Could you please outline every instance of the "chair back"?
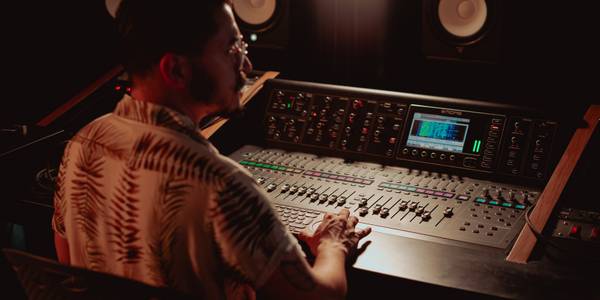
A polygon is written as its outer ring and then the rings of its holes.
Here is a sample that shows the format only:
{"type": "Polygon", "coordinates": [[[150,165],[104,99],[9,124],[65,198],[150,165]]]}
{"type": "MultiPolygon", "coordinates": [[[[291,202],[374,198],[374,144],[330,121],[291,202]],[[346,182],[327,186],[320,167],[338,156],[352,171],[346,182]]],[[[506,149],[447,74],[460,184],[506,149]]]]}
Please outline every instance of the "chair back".
{"type": "Polygon", "coordinates": [[[2,249],[9,264],[16,273],[28,299],[32,300],[43,299],[192,299],[192,297],[170,288],[152,286],[141,282],[109,274],[61,264],[56,261],[34,255],[14,249],[2,249]]]}

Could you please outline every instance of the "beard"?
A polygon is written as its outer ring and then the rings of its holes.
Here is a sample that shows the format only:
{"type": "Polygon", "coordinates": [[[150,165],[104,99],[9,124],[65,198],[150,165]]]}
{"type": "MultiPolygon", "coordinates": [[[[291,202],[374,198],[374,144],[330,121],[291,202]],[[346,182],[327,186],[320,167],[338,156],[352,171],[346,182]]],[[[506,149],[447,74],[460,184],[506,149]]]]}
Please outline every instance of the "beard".
{"type": "Polygon", "coordinates": [[[247,78],[244,72],[240,71],[237,72],[236,81],[231,94],[236,99],[220,99],[218,95],[218,86],[217,79],[210,76],[208,72],[200,67],[194,66],[192,69],[192,78],[190,84],[190,93],[192,97],[198,101],[208,104],[216,104],[219,108],[218,110],[210,115],[205,117],[204,120],[214,119],[215,117],[232,118],[240,117],[244,111],[244,107],[240,104],[240,100],[237,96],[245,85],[247,81],[247,78]]]}

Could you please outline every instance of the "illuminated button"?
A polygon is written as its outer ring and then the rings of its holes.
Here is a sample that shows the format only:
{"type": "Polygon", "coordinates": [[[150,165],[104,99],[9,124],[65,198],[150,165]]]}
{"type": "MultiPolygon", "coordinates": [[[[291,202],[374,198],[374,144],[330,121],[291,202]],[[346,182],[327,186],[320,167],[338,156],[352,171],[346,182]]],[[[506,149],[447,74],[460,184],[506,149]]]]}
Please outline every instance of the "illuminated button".
{"type": "Polygon", "coordinates": [[[396,143],[396,139],[395,137],[391,137],[390,139],[389,137],[388,143],[390,144],[394,144],[396,143]]]}
{"type": "Polygon", "coordinates": [[[590,234],[590,239],[593,240],[599,240],[600,238],[600,228],[598,227],[593,227],[590,234]]]}
{"type": "Polygon", "coordinates": [[[488,201],[486,199],[482,198],[477,198],[476,197],[475,202],[484,204],[488,201]]]}
{"type": "Polygon", "coordinates": [[[569,235],[569,236],[574,237],[579,237],[581,230],[581,226],[579,225],[574,225],[570,228],[569,235]]]}

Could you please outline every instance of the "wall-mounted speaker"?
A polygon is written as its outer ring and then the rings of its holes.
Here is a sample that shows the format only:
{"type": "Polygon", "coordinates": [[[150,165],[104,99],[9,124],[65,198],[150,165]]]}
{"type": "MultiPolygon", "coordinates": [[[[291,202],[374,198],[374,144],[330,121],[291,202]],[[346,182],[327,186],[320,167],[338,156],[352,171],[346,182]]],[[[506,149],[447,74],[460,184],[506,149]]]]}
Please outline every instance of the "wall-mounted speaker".
{"type": "Polygon", "coordinates": [[[422,0],[422,44],[424,55],[430,59],[495,63],[499,61],[501,52],[500,46],[501,0],[422,0]]]}
{"type": "Polygon", "coordinates": [[[233,0],[233,8],[237,23],[241,31],[250,47],[276,49],[284,49],[288,47],[290,36],[290,0],[233,0]]]}

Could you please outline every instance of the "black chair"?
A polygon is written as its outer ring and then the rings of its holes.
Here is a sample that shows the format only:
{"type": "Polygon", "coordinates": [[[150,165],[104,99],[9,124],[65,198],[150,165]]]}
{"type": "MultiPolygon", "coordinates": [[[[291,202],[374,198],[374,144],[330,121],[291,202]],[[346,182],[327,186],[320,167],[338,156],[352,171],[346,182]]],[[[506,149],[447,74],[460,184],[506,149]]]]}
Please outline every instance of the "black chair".
{"type": "Polygon", "coordinates": [[[3,252],[9,264],[16,273],[23,287],[28,299],[159,299],[192,299],[192,297],[169,288],[151,286],[141,282],[113,275],[65,265],[49,259],[37,256],[18,250],[4,248],[3,252]]]}

